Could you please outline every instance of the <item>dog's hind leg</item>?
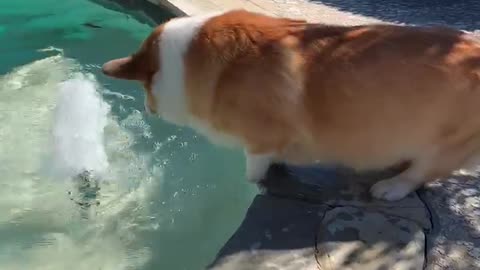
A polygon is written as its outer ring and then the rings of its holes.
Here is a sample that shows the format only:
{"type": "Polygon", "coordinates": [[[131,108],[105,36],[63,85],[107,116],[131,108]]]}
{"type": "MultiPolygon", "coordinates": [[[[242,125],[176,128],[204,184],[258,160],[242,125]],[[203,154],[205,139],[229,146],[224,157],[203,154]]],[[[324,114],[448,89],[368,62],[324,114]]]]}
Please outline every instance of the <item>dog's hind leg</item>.
{"type": "Polygon", "coordinates": [[[402,199],[425,183],[431,181],[451,175],[452,172],[462,167],[465,163],[472,155],[472,144],[465,144],[460,147],[449,147],[441,151],[437,151],[434,155],[427,156],[413,161],[411,167],[405,171],[391,178],[377,182],[371,187],[370,192],[374,198],[390,201],[394,201],[402,199]]]}
{"type": "Polygon", "coordinates": [[[393,177],[388,179],[382,180],[376,183],[370,188],[370,192],[374,198],[390,201],[394,201],[402,199],[415,190],[425,181],[425,174],[418,168],[414,164],[412,167],[401,173],[393,177]]]}

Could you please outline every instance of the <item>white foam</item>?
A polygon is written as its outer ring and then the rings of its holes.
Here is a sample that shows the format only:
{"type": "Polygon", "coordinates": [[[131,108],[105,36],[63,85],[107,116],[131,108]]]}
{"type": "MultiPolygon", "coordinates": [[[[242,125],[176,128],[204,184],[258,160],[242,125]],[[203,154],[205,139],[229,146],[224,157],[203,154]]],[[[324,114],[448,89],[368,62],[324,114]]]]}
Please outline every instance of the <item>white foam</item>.
{"type": "Polygon", "coordinates": [[[0,269],[19,270],[38,270],[47,268],[52,270],[77,269],[93,269],[116,270],[140,269],[152,256],[140,237],[145,231],[156,230],[161,219],[144,219],[151,215],[149,201],[158,194],[162,171],[159,166],[150,166],[150,154],[141,155],[131,149],[137,138],[112,117],[98,92],[99,88],[93,77],[81,74],[82,68],[74,60],[58,55],[39,60],[17,68],[8,74],[0,76],[0,203],[0,269]],[[45,174],[45,167],[53,163],[61,167],[56,169],[71,174],[85,168],[105,172],[97,198],[100,204],[85,210],[71,200],[68,191],[75,195],[74,181],[53,181],[49,174],[45,174]],[[87,161],[87,157],[95,159],[99,164],[87,161]]]}
{"type": "Polygon", "coordinates": [[[63,177],[73,177],[85,171],[100,175],[104,174],[108,167],[108,162],[104,144],[104,129],[107,123],[107,115],[110,109],[109,105],[103,101],[96,90],[97,86],[93,79],[80,73],[76,73],[73,78],[60,84],[58,103],[56,109],[53,130],[53,168],[55,173],[63,177]]]}

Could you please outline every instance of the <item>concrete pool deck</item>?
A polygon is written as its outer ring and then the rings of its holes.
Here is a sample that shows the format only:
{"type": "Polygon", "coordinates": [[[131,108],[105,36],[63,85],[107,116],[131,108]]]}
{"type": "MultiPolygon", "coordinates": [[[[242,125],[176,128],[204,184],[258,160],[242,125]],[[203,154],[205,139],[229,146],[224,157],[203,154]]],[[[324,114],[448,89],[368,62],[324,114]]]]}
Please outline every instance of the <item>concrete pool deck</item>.
{"type": "Polygon", "coordinates": [[[272,15],[296,18],[301,18],[314,21],[328,23],[354,24],[363,23],[373,23],[381,21],[372,17],[366,17],[340,11],[334,8],[318,4],[305,0],[147,0],[150,2],[164,6],[168,8],[178,15],[191,15],[200,14],[213,11],[221,11],[233,9],[246,9],[251,11],[264,13],[272,15]]]}
{"type": "MultiPolygon", "coordinates": [[[[371,199],[367,191],[371,182],[386,177],[389,172],[357,175],[341,170],[288,168],[281,166],[272,166],[266,181],[267,192],[257,196],[250,207],[243,222],[221,250],[209,269],[221,270],[234,269],[294,269],[351,270],[364,269],[368,270],[395,269],[404,270],[423,269],[480,269],[480,181],[477,176],[457,175],[443,181],[432,183],[400,202],[390,203],[371,199]]],[[[338,24],[361,24],[383,22],[376,18],[345,12],[317,1],[297,0],[147,0],[152,3],[165,7],[177,15],[191,15],[238,8],[280,16],[303,18],[316,22],[338,24]]]]}

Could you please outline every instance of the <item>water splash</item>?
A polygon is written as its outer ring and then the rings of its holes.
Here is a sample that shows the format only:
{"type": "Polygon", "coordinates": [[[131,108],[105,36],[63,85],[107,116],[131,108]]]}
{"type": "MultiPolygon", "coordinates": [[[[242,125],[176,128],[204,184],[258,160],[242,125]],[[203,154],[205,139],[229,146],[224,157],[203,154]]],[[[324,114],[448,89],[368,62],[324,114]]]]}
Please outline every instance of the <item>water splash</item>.
{"type": "MultiPolygon", "coordinates": [[[[159,189],[162,172],[160,168],[150,164],[150,156],[137,153],[131,149],[137,139],[108,113],[108,106],[97,92],[100,88],[92,76],[83,73],[82,67],[75,61],[60,55],[56,55],[21,66],[0,78],[0,175],[0,253],[0,269],[22,270],[26,269],[37,270],[44,269],[61,270],[73,267],[80,270],[95,269],[115,270],[140,269],[151,257],[150,250],[140,240],[141,233],[157,229],[160,219],[150,217],[149,202],[159,189]],[[84,186],[78,187],[78,178],[71,181],[53,181],[49,169],[58,172],[70,178],[85,169],[103,174],[98,185],[100,190],[94,200],[99,203],[85,209],[70,200],[86,201],[90,198],[77,198],[89,195],[84,186]],[[72,191],[71,197],[66,194],[68,190],[72,191]]],[[[82,177],[88,175],[80,173],[78,177],[82,177]]]]}
{"type": "Polygon", "coordinates": [[[68,177],[74,177],[85,172],[89,172],[96,176],[103,175],[109,167],[104,145],[104,129],[107,124],[107,115],[111,107],[104,102],[96,91],[97,87],[96,83],[92,77],[77,73],[70,79],[60,84],[58,103],[56,109],[53,130],[53,147],[54,151],[52,168],[56,174],[63,178],[68,177]]]}

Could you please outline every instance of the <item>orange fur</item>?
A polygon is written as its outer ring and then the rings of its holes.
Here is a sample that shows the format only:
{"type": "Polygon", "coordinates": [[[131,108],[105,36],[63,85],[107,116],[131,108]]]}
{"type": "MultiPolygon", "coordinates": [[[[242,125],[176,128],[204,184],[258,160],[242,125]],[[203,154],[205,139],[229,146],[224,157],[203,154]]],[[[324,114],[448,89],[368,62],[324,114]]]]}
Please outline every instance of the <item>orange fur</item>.
{"type": "MultiPolygon", "coordinates": [[[[414,173],[403,175],[405,181],[419,183],[447,175],[477,157],[480,149],[480,45],[460,32],[444,28],[430,28],[384,25],[370,25],[349,27],[312,24],[302,21],[271,17],[244,11],[232,11],[211,19],[205,23],[192,43],[185,58],[188,107],[191,114],[209,125],[218,132],[236,137],[243,143],[249,152],[255,154],[274,153],[278,159],[299,163],[318,161],[340,164],[359,169],[380,169],[405,160],[411,160],[414,173]]],[[[147,56],[138,61],[150,62],[152,53],[145,52],[151,48],[149,38],[139,54],[147,56]]],[[[158,36],[162,26],[152,34],[158,36]]]]}

